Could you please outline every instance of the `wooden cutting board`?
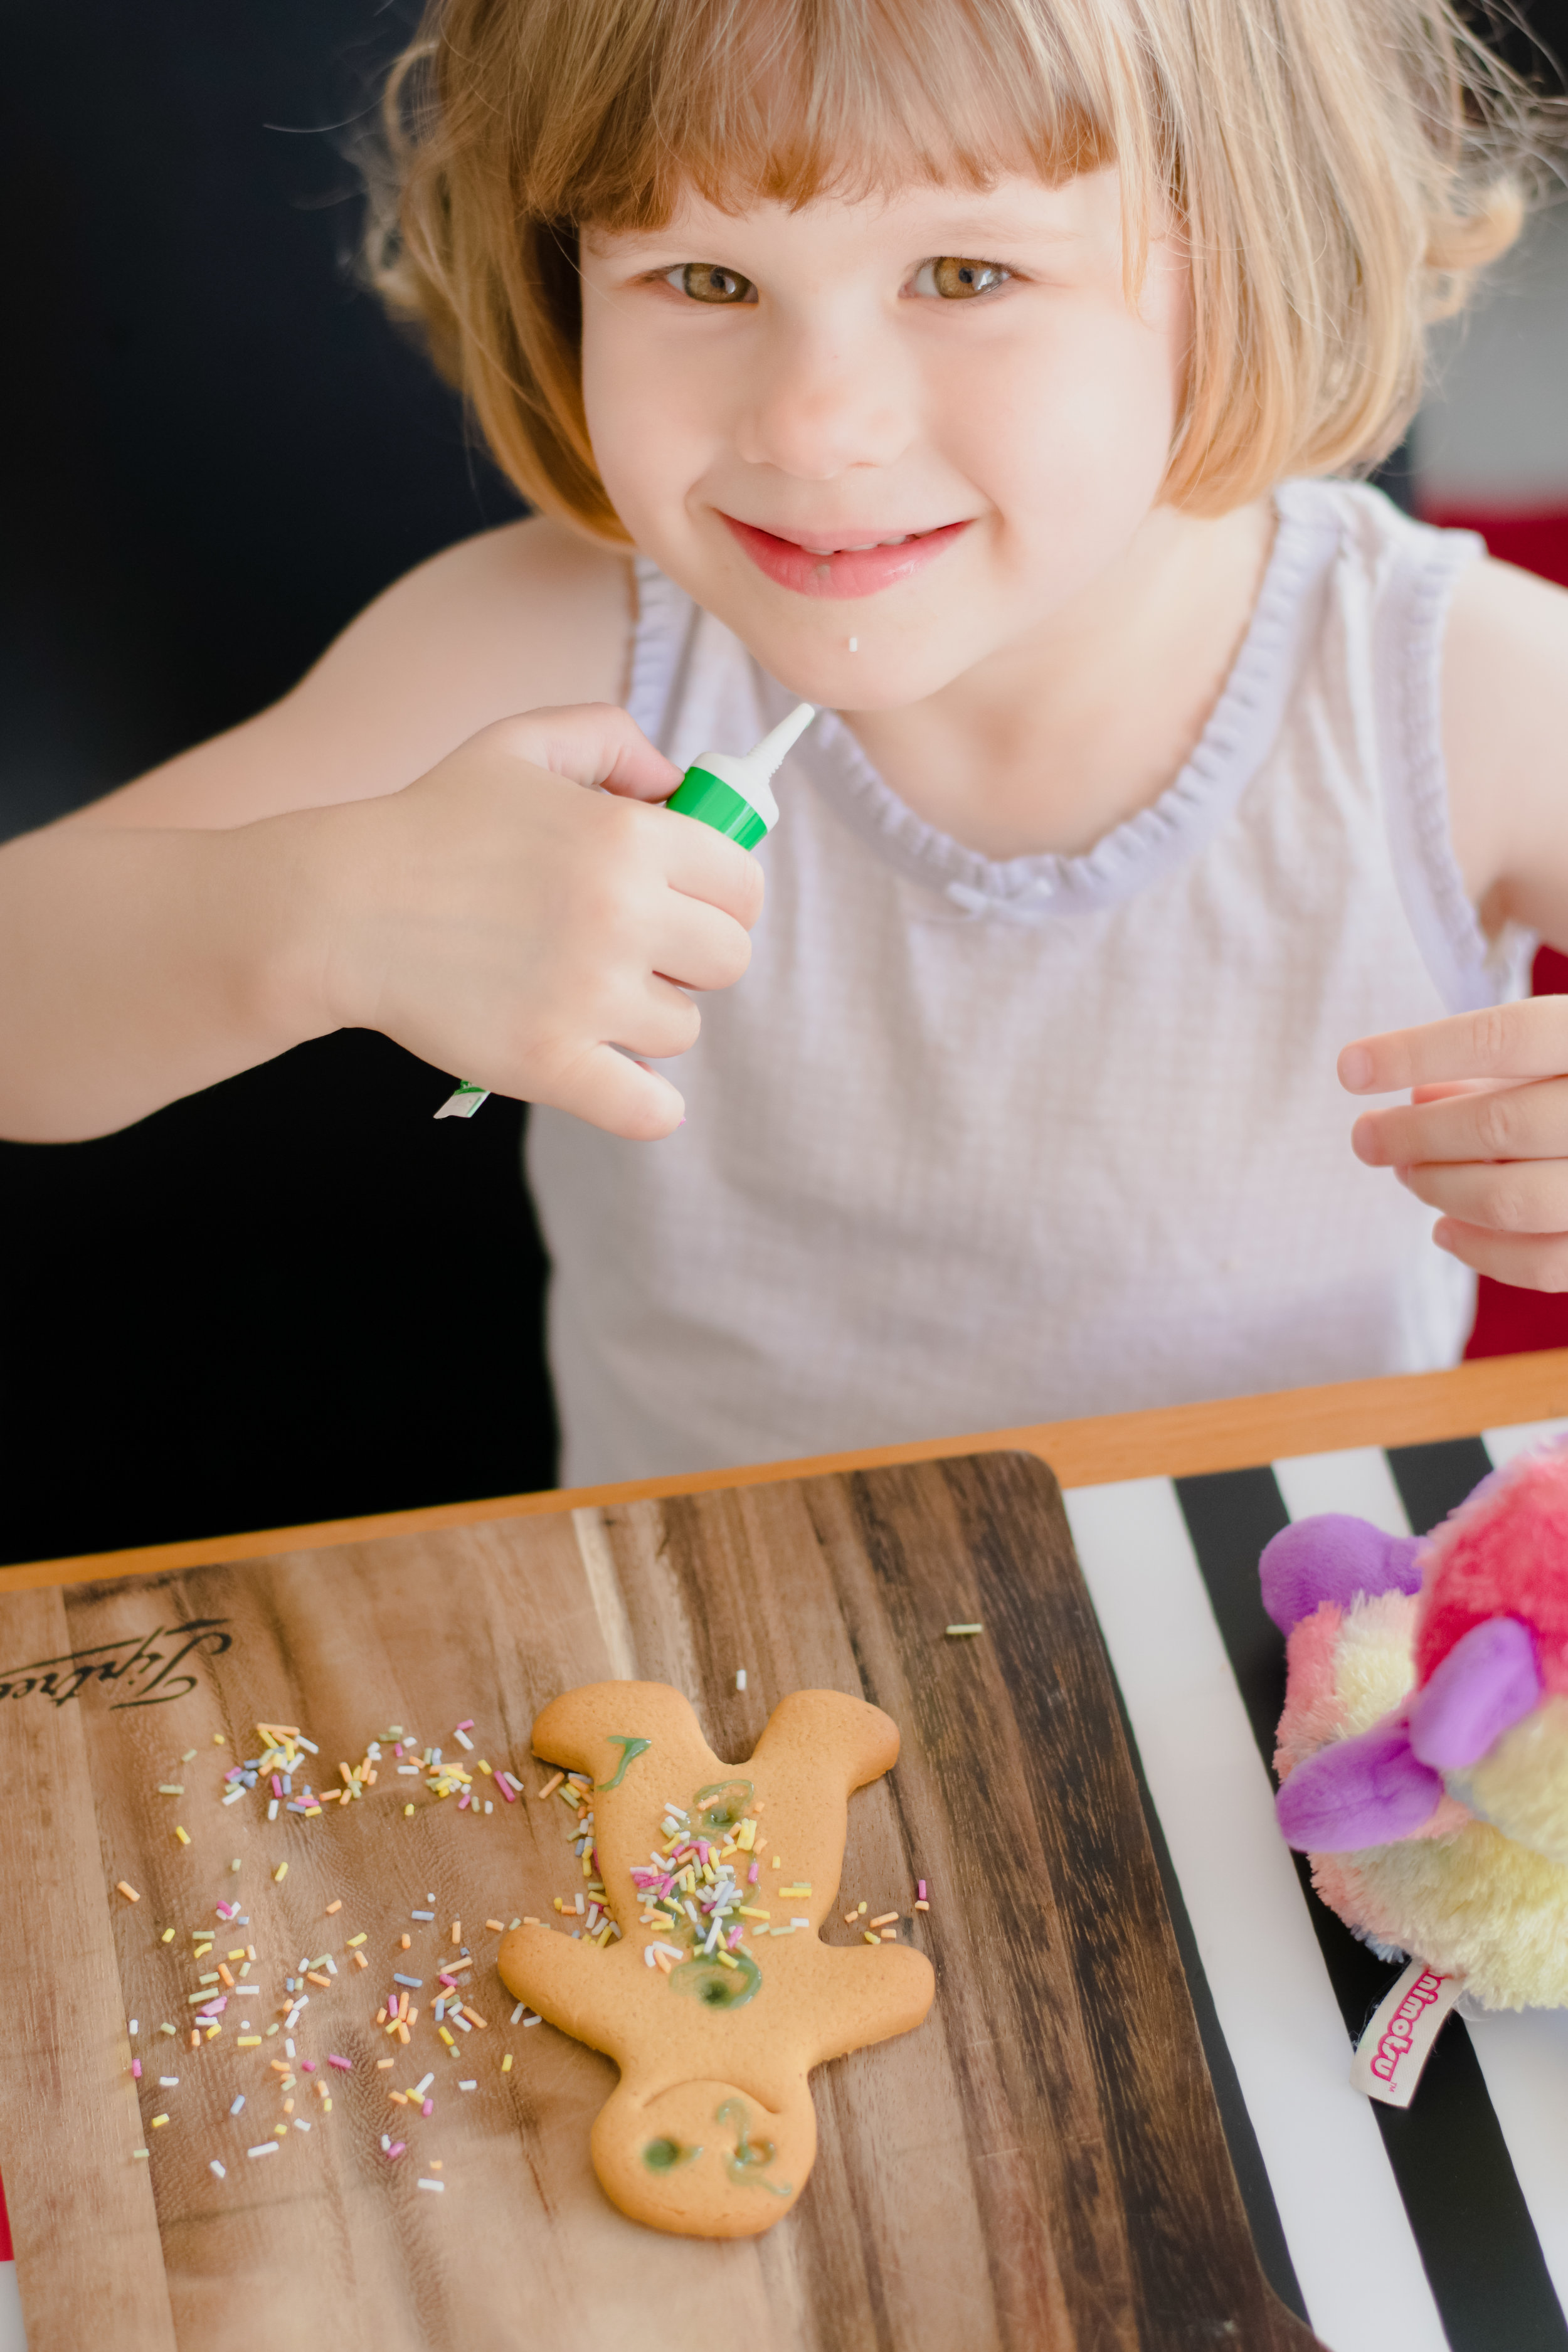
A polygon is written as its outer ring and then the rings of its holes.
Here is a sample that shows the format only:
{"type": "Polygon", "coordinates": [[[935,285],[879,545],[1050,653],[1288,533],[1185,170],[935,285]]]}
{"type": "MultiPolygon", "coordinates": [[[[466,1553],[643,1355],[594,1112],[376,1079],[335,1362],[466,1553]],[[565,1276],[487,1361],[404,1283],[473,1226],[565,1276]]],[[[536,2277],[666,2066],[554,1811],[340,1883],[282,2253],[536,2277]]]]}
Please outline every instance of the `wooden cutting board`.
{"type": "Polygon", "coordinates": [[[122,2352],[507,2352],[525,2344],[600,2352],[701,2339],[767,2352],[1101,2352],[1101,2347],[1308,2347],[1315,2339],[1271,2296],[1256,2262],[1167,1916],[1105,1661],[1053,1478],[1033,1457],[994,1454],[428,1534],[0,1599],[0,1767],[5,1783],[0,2140],[30,2352],[77,2352],[90,2337],[122,2352]],[[894,1910],[937,1968],[936,2008],[918,2032],[834,2063],[815,2076],[821,2153],[800,2207],[763,2239],[722,2244],[670,2239],[632,2225],[605,2201],[588,2166],[588,2127],[615,2079],[609,2062],[542,2025],[511,2026],[485,1920],[542,1914],[581,1883],[563,1805],[535,1798],[531,1718],[560,1690],[610,1676],[667,1680],[687,1692],[716,1751],[741,1763],[779,1697],[805,1685],[865,1695],[899,1722],[904,1747],[892,1775],[852,1800],[839,1909],[894,1910]],[[224,1808],[223,1771],[257,1749],[257,1722],[299,1725],[321,1748],[321,1788],[395,1724],[462,1762],[510,1766],[528,1793],[510,1804],[477,1771],[492,1811],[460,1811],[391,1765],[360,1802],[267,1822],[264,1789],[224,1808]],[[337,1969],[295,2029],[300,2058],[342,2054],[330,2115],[303,2072],[277,2154],[247,2158],[282,2118],[276,2035],[241,2051],[237,2011],[275,2022],[285,1969],[332,1952],[337,1969]],[[475,1958],[474,2027],[450,2059],[424,2010],[405,2053],[374,2023],[394,1968],[432,1985],[457,1918],[475,1958]],[[246,1915],[200,1966],[254,1944],[261,1996],[230,2003],[220,2036],[188,2049],[193,1930],[234,1898],[246,1915]],[[387,2098],[434,2070],[432,2117],[387,2098]],[[931,1911],[910,1916],[917,1876],[930,1882],[931,1911]],[[979,1638],[945,1639],[952,1622],[981,1622],[979,1638]],[[382,2134],[410,2145],[390,2164],[382,2134]]]}

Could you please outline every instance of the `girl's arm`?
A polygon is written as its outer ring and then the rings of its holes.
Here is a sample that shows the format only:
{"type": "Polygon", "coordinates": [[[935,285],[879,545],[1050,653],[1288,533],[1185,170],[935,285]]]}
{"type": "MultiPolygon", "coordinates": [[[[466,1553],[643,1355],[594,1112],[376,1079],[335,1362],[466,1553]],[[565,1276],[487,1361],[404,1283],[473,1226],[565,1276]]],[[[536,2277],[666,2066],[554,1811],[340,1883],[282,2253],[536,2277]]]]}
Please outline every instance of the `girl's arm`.
{"type": "Polygon", "coordinates": [[[756,862],[709,830],[643,804],[668,793],[678,774],[617,709],[630,612],[626,566],[548,523],[525,523],[467,543],[408,576],[356,621],[295,691],[254,720],[157,770],[71,818],[0,848],[0,1131],[20,1139],[66,1140],[103,1132],[337,1025],[377,1026],[436,1065],[515,1096],[557,1103],[626,1136],[666,1133],[680,1117],[675,1088],[610,1047],[668,1056],[692,1043],[699,1017],[682,990],[728,985],[744,967],[762,887],[756,862]]]}
{"type": "MultiPolygon", "coordinates": [[[[1545,996],[1363,1040],[1346,1047],[1340,1059],[1341,1081],[1355,1094],[1411,1089],[1410,1105],[1364,1112],[1352,1128],[1352,1147],[1367,1164],[1386,1167],[1440,1214],[1433,1240],[1477,1269],[1511,1285],[1553,1290],[1568,1288],[1568,998],[1545,996]]],[[[1568,950],[1568,593],[1507,566],[1488,561],[1461,579],[1446,640],[1443,724],[1454,843],[1468,889],[1489,931],[1514,919],[1558,949],[1568,950]]]]}

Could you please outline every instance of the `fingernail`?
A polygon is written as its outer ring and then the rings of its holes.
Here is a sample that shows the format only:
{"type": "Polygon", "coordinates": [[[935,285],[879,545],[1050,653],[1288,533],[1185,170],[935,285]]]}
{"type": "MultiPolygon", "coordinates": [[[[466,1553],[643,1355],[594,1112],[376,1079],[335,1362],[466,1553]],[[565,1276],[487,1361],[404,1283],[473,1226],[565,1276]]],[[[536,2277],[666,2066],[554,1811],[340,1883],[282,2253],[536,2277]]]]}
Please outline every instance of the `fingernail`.
{"type": "Polygon", "coordinates": [[[1349,1091],[1361,1091],[1369,1087],[1373,1076],[1373,1057],[1366,1047],[1357,1045],[1345,1048],[1339,1058],[1338,1073],[1342,1085],[1349,1091]]]}

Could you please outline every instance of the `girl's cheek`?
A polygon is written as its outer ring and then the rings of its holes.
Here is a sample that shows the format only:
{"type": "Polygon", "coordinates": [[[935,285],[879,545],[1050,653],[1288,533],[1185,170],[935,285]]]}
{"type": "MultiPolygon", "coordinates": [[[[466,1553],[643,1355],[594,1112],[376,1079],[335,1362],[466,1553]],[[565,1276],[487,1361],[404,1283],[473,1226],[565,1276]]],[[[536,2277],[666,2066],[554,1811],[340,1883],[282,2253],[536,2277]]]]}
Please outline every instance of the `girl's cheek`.
{"type": "Polygon", "coordinates": [[[1086,322],[1007,371],[977,376],[944,404],[943,445],[951,464],[984,494],[1013,541],[1013,561],[1065,583],[1088,576],[1121,551],[1156,499],[1166,468],[1176,409],[1167,357],[1161,342],[1112,319],[1103,328],[1086,322]]]}
{"type": "Polygon", "coordinates": [[[588,331],[584,330],[582,377],[584,412],[595,463],[612,501],[626,526],[648,552],[657,555],[658,518],[680,508],[704,461],[703,405],[699,388],[684,384],[680,369],[636,334],[588,331]]]}

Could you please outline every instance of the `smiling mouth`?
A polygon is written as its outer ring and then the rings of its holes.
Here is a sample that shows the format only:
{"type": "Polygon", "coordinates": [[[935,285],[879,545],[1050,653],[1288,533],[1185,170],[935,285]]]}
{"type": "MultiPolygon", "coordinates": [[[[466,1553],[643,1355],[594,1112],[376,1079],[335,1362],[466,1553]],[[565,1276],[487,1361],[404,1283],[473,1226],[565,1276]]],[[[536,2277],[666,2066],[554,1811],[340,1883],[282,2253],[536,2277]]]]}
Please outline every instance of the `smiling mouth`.
{"type": "Polygon", "coordinates": [[[969,519],[923,530],[872,534],[864,531],[851,539],[836,532],[784,535],[720,512],[731,533],[752,561],[775,583],[806,595],[845,598],[870,595],[910,577],[949,547],[969,526],[969,519]]]}
{"type": "MultiPolygon", "coordinates": [[[[955,528],[952,525],[933,526],[928,530],[894,532],[863,531],[852,539],[831,533],[809,533],[802,530],[776,531],[763,526],[746,524],[742,527],[761,532],[811,555],[825,556],[866,551],[878,547],[897,548],[955,528]]],[[[726,516],[728,522],[739,520],[726,516]]]]}

